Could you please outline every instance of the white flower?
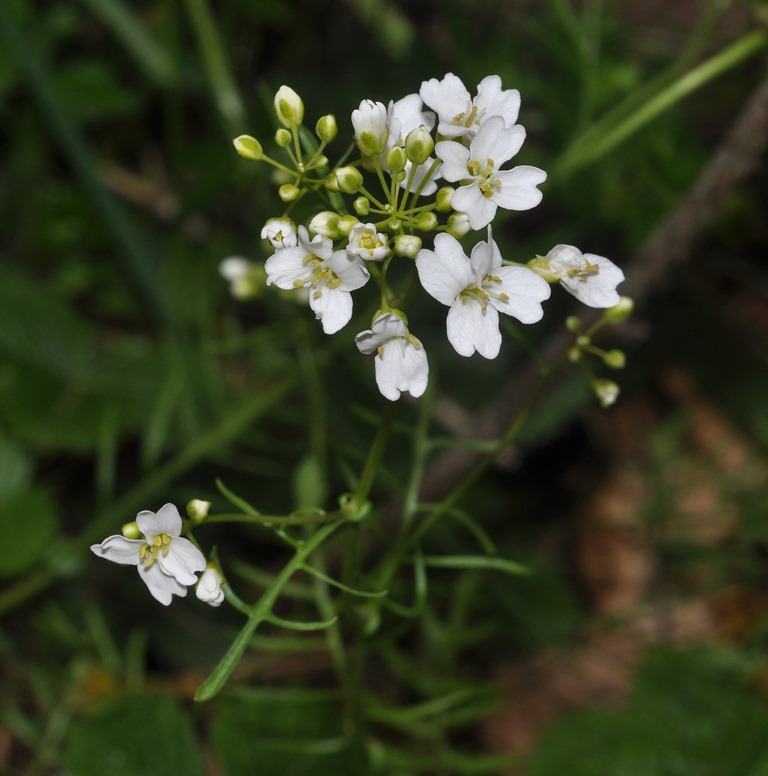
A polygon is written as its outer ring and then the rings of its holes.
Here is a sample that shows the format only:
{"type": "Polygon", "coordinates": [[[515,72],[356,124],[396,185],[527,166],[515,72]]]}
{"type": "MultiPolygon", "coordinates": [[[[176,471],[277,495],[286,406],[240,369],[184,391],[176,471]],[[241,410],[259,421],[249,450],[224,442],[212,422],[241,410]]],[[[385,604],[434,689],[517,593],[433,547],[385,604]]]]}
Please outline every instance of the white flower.
{"type": "Polygon", "coordinates": [[[538,168],[530,166],[520,166],[504,171],[498,169],[517,153],[525,138],[525,129],[519,125],[506,128],[502,117],[494,116],[484,122],[471,142],[469,148],[455,141],[442,141],[436,144],[436,154],[442,161],[441,175],[448,181],[465,181],[452,195],[452,207],[457,211],[467,213],[472,229],[482,228],[492,221],[498,207],[515,210],[527,210],[541,202],[542,193],[535,187],[546,180],[546,173],[538,168]]]}
{"type": "Polygon", "coordinates": [[[422,249],[415,260],[421,284],[430,295],[450,308],[447,318],[447,336],[456,351],[463,356],[470,356],[476,351],[486,358],[496,358],[500,349],[499,312],[512,316],[524,323],[533,323],[541,319],[543,313],[541,302],[550,296],[549,284],[535,273],[524,267],[502,266],[502,258],[488,227],[488,241],[476,244],[469,259],[457,239],[445,233],[435,237],[435,251],[422,249]]]}
{"type": "Polygon", "coordinates": [[[407,392],[414,397],[419,397],[426,391],[429,370],[426,353],[420,341],[410,334],[403,319],[395,313],[387,312],[377,317],[372,325],[372,329],[361,332],[356,336],[355,341],[360,352],[369,355],[375,353],[375,372],[377,384],[383,396],[392,401],[399,399],[402,391],[407,392]]]}
{"type": "Polygon", "coordinates": [[[387,110],[383,103],[364,99],[360,104],[359,108],[353,111],[351,118],[354,130],[355,140],[364,156],[374,156],[386,150],[389,132],[387,110]]]}
{"type": "Polygon", "coordinates": [[[346,250],[350,255],[359,257],[364,260],[371,261],[376,261],[384,259],[389,251],[386,235],[377,232],[376,228],[372,223],[359,224],[352,228],[346,250]]]}
{"type": "Polygon", "coordinates": [[[297,246],[297,233],[294,225],[288,218],[270,218],[266,223],[261,232],[262,239],[267,239],[275,249],[297,246]]]}
{"type": "Polygon", "coordinates": [[[224,593],[221,587],[222,578],[217,568],[212,565],[208,565],[200,577],[196,587],[196,595],[198,599],[212,606],[217,607],[224,601],[224,593]]]}
{"type": "Polygon", "coordinates": [[[237,299],[245,300],[257,297],[262,292],[265,278],[262,267],[253,263],[242,257],[232,256],[223,260],[219,265],[219,274],[229,282],[231,294],[237,299]]]}
{"type": "Polygon", "coordinates": [[[189,540],[181,537],[182,519],[176,507],[167,503],[156,513],[149,511],[141,511],[136,518],[137,529],[143,534],[144,539],[128,539],[121,535],[108,536],[101,544],[93,544],[90,549],[97,555],[119,564],[137,566],[139,574],[153,596],[162,604],[169,605],[174,594],[182,597],[186,595],[188,586],[197,582],[196,573],[205,570],[206,564],[204,556],[189,540]]]}
{"type": "Polygon", "coordinates": [[[324,332],[328,334],[335,333],[348,323],[352,315],[352,300],[350,292],[364,286],[370,276],[359,257],[350,256],[345,250],[333,252],[332,240],[319,234],[310,241],[306,227],[298,226],[298,245],[278,250],[265,264],[267,275],[267,285],[274,285],[285,290],[310,288],[309,303],[317,318],[321,320],[324,332]]]}
{"type": "Polygon", "coordinates": [[[485,77],[478,86],[478,93],[473,99],[461,80],[450,72],[440,81],[432,79],[421,84],[420,95],[426,105],[434,109],[439,117],[438,132],[445,137],[459,139],[466,138],[470,141],[485,121],[494,116],[501,117],[506,128],[512,127],[517,120],[520,104],[520,94],[516,89],[501,90],[501,79],[497,74],[485,77]]]}
{"type": "MultiPolygon", "coordinates": [[[[607,258],[591,254],[583,254],[575,246],[565,245],[556,245],[544,259],[546,270],[570,293],[586,305],[595,308],[609,308],[619,304],[621,298],[615,289],[624,279],[624,272],[607,258]]],[[[531,268],[535,269],[537,263],[543,263],[541,259],[535,259],[531,268]]]]}

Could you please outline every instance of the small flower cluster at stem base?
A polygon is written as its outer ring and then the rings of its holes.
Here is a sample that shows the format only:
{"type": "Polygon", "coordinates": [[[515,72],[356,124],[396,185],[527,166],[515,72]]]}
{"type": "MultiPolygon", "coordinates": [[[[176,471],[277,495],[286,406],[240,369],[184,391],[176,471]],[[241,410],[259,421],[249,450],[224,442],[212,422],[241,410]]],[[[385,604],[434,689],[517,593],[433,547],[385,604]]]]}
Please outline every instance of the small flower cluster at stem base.
{"type": "MultiPolygon", "coordinates": [[[[423,81],[417,91],[387,103],[364,98],[350,114],[351,134],[359,156],[346,156],[338,166],[328,166],[328,146],[339,135],[336,119],[331,115],[320,117],[315,124],[316,143],[302,143],[304,104],[296,92],[284,85],[275,94],[274,109],[280,127],[274,140],[288,160],[277,162],[259,140],[243,134],[233,142],[242,157],[275,167],[280,178],[279,196],[286,208],[266,221],[261,235],[271,252],[264,265],[265,283],[285,291],[302,293],[326,334],[336,334],[353,319],[353,295],[371,282],[378,286],[379,311],[372,317],[371,328],[358,333],[354,340],[360,352],[373,357],[376,381],[382,396],[395,401],[405,392],[416,398],[426,390],[429,368],[424,344],[409,330],[402,300],[408,298],[408,305],[424,303],[409,291],[394,263],[405,265],[427,296],[448,307],[445,334],[458,355],[496,358],[501,350],[500,313],[527,325],[541,320],[554,283],[587,306],[610,309],[620,304],[617,288],[625,276],[608,258],[583,252],[571,245],[557,245],[546,254],[520,263],[504,256],[491,230],[500,212],[524,212],[540,204],[547,172],[533,165],[512,163],[523,148],[527,130],[518,122],[522,103],[518,89],[504,88],[498,74],[483,78],[473,94],[456,75],[449,74],[423,81]],[[295,204],[314,194],[323,203],[304,225],[294,217],[295,204]],[[458,241],[479,229],[483,236],[467,249],[458,241]]],[[[238,296],[247,297],[252,273],[248,265],[230,263],[221,270],[238,296]]],[[[623,365],[622,356],[610,352],[604,360],[611,369],[623,365]]]]}

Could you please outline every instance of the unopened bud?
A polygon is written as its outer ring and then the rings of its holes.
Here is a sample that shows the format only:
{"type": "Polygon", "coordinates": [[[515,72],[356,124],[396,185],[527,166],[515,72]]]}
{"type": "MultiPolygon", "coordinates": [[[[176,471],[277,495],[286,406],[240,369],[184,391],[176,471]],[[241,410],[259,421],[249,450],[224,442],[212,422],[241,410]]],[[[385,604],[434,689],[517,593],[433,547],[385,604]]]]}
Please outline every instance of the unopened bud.
{"type": "Polygon", "coordinates": [[[618,304],[610,308],[606,309],[603,315],[604,319],[607,323],[614,324],[620,323],[626,320],[633,312],[634,304],[632,299],[628,297],[621,297],[618,304]]]}
{"type": "Polygon", "coordinates": [[[284,128],[279,128],[275,134],[275,142],[279,147],[284,148],[288,146],[292,141],[292,135],[290,131],[284,128]]]}
{"type": "Polygon", "coordinates": [[[580,319],[576,316],[569,316],[566,320],[565,325],[568,330],[573,333],[577,333],[580,331],[581,323],[580,319]]]}
{"type": "Polygon", "coordinates": [[[333,240],[341,236],[338,227],[340,216],[336,213],[332,211],[322,211],[314,216],[309,224],[309,231],[315,234],[319,234],[333,240]]]}
{"type": "Polygon", "coordinates": [[[621,350],[615,349],[605,353],[603,357],[604,364],[613,369],[621,369],[625,366],[626,360],[625,354],[621,350]]]}
{"type": "Polygon", "coordinates": [[[460,238],[466,235],[471,229],[469,219],[466,213],[453,213],[448,219],[446,232],[451,235],[457,238],[460,238]]]}
{"type": "Polygon", "coordinates": [[[620,389],[618,385],[612,380],[602,378],[593,380],[592,387],[595,394],[602,407],[606,408],[614,404],[619,395],[620,389]]]}
{"type": "Polygon", "coordinates": [[[338,168],[333,173],[339,190],[348,194],[353,194],[358,192],[363,182],[363,176],[357,168],[350,166],[338,168]]]}
{"type": "Polygon", "coordinates": [[[345,237],[349,235],[352,229],[360,223],[359,219],[352,215],[345,215],[340,218],[338,222],[338,229],[341,236],[345,237]]]}
{"type": "Polygon", "coordinates": [[[291,202],[296,200],[300,196],[300,191],[298,187],[292,184],[284,184],[278,188],[278,195],[283,202],[291,202]]]}
{"type": "Polygon", "coordinates": [[[450,212],[452,208],[451,203],[453,195],[455,191],[454,187],[450,186],[445,186],[438,189],[436,196],[436,209],[440,212],[450,212]]]}
{"type": "Polygon", "coordinates": [[[304,106],[302,100],[294,90],[283,84],[275,95],[274,104],[275,111],[278,119],[284,126],[289,128],[301,125],[303,121],[304,111],[304,106]]]}
{"type": "Polygon", "coordinates": [[[321,117],[316,124],[316,133],[321,140],[326,143],[332,142],[335,138],[337,134],[337,123],[334,115],[330,114],[321,117]]]}
{"type": "Polygon", "coordinates": [[[407,158],[413,163],[417,165],[424,164],[434,149],[434,142],[429,132],[425,126],[421,125],[408,133],[405,142],[405,149],[407,154],[407,158]]]}
{"type": "Polygon", "coordinates": [[[353,203],[353,207],[358,216],[364,217],[368,215],[370,211],[370,200],[366,197],[361,196],[356,199],[353,203]]]}
{"type": "Polygon", "coordinates": [[[427,232],[434,230],[438,225],[438,220],[436,214],[431,211],[426,211],[419,216],[417,222],[417,226],[419,230],[427,232]]]}
{"type": "Polygon", "coordinates": [[[201,523],[207,518],[212,502],[196,499],[192,499],[187,503],[186,508],[187,514],[193,523],[201,523]]]}
{"type": "Polygon", "coordinates": [[[395,146],[387,151],[385,156],[387,167],[392,174],[404,171],[406,164],[408,160],[405,149],[400,146],[395,146]]]}
{"type": "Polygon", "coordinates": [[[233,140],[233,144],[237,153],[243,158],[254,161],[262,160],[263,156],[263,152],[262,147],[258,140],[248,135],[241,135],[233,140]]]}
{"type": "Polygon", "coordinates": [[[398,235],[394,241],[394,250],[396,255],[407,258],[415,258],[422,246],[422,241],[418,236],[412,235],[398,235]]]}
{"type": "Polygon", "coordinates": [[[121,532],[124,537],[128,539],[139,539],[143,535],[135,521],[133,521],[123,525],[121,528],[121,532]]]}

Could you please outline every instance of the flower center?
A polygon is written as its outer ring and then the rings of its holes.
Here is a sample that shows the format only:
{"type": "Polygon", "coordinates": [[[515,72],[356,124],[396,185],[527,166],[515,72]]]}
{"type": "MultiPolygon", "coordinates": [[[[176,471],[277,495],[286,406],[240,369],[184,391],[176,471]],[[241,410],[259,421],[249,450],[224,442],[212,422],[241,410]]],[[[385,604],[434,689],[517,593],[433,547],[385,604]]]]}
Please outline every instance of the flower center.
{"type": "Polygon", "coordinates": [[[501,189],[501,183],[499,179],[492,179],[494,173],[495,163],[493,159],[487,158],[483,167],[479,160],[471,160],[467,165],[467,169],[470,175],[475,179],[480,178],[484,179],[479,184],[479,188],[484,197],[489,198],[493,196],[496,190],[501,189]]]}
{"type": "Polygon", "coordinates": [[[469,128],[474,124],[479,125],[481,116],[477,106],[470,104],[469,110],[461,112],[454,117],[451,123],[455,125],[462,126],[469,128]]]}
{"type": "MultiPolygon", "coordinates": [[[[341,283],[341,279],[329,268],[324,266],[324,262],[320,258],[313,254],[307,254],[303,261],[304,265],[313,265],[315,268],[309,279],[309,283],[313,288],[313,297],[318,298],[322,296],[323,287],[337,288],[341,283]]],[[[304,280],[297,278],[294,282],[295,287],[302,287],[306,284],[304,280]]]]}
{"type": "Polygon", "coordinates": [[[466,304],[470,300],[478,302],[481,306],[482,312],[486,312],[488,302],[490,301],[491,295],[481,288],[476,284],[473,284],[463,289],[459,295],[462,304],[466,304]]]}
{"type": "Polygon", "coordinates": [[[577,278],[584,282],[588,279],[588,277],[599,272],[599,264],[591,264],[585,260],[585,266],[570,269],[565,272],[565,275],[570,278],[577,278]]]}
{"type": "Polygon", "coordinates": [[[155,535],[151,541],[146,542],[140,549],[139,554],[140,560],[145,568],[151,567],[157,559],[159,554],[168,555],[173,537],[166,533],[155,535]]]}
{"type": "Polygon", "coordinates": [[[496,299],[502,302],[508,302],[510,297],[504,291],[496,291],[493,286],[493,284],[501,285],[502,281],[498,276],[489,273],[484,277],[482,285],[484,291],[488,296],[490,298],[496,299]]]}
{"type": "Polygon", "coordinates": [[[382,247],[381,237],[377,233],[370,230],[363,231],[363,233],[359,241],[359,245],[361,250],[372,255],[379,247],[382,247]]]}

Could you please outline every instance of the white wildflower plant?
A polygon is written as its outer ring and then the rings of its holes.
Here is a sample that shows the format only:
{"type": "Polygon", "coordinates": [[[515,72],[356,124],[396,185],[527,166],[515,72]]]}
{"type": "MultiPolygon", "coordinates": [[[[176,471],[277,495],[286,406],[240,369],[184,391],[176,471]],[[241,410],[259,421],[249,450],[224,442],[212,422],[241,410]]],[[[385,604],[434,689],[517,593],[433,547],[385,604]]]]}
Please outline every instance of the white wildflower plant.
{"type": "MultiPolygon", "coordinates": [[[[392,265],[410,262],[424,292],[449,308],[446,335],[458,354],[495,359],[502,349],[499,312],[527,325],[540,321],[551,284],[560,284],[586,306],[609,309],[620,302],[617,286],[624,275],[608,258],[582,253],[574,246],[558,245],[547,254],[520,263],[505,256],[490,231],[500,212],[528,211],[540,203],[547,172],[531,164],[507,165],[522,152],[527,131],[519,122],[521,99],[517,88],[505,88],[498,74],[482,78],[473,96],[458,76],[449,74],[423,81],[418,90],[387,103],[364,98],[351,113],[350,138],[360,157],[346,151],[337,167],[330,164],[326,149],[339,133],[335,117],[324,115],[315,124],[315,141],[303,125],[304,105],[293,89],[281,85],[273,101],[279,125],[274,142],[288,157],[287,163],[268,156],[264,143],[246,134],[233,140],[236,151],[245,159],[275,166],[281,178],[278,194],[286,209],[268,218],[261,234],[274,252],[265,262],[266,284],[287,291],[306,290],[310,307],[327,335],[341,331],[353,318],[353,295],[372,279],[379,287],[379,305],[371,328],[355,338],[360,352],[375,353],[376,381],[383,396],[394,401],[404,392],[418,398],[428,363],[423,344],[406,328],[403,287],[395,283],[392,265]],[[316,194],[322,205],[297,225],[298,202],[307,203],[316,194]],[[477,229],[488,233],[466,250],[459,241],[477,229]]],[[[226,273],[234,292],[243,298],[253,294],[243,293],[244,267],[226,273]]]]}

